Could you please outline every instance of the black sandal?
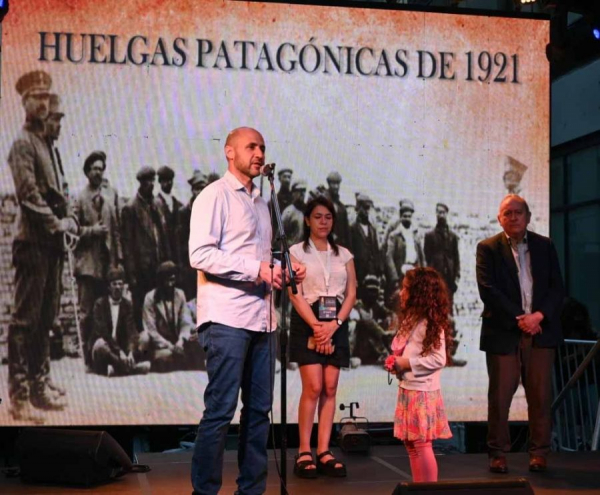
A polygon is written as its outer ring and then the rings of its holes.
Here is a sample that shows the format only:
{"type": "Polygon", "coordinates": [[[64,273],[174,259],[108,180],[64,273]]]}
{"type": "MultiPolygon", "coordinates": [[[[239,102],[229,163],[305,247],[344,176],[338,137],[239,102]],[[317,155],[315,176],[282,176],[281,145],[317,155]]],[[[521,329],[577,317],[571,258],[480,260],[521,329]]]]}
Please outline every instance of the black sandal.
{"type": "Polygon", "coordinates": [[[331,451],[326,451],[317,455],[317,469],[319,473],[324,474],[331,477],[346,477],[347,473],[345,464],[337,460],[333,455],[331,451]],[[329,454],[332,458],[324,463],[320,460],[329,454]],[[342,466],[336,466],[336,464],[340,464],[342,466]]]}
{"type": "Polygon", "coordinates": [[[311,451],[297,453],[295,457],[294,470],[293,470],[295,475],[301,478],[310,479],[317,477],[317,467],[313,459],[311,451]],[[298,461],[299,458],[304,456],[310,456],[310,460],[306,460],[298,461]],[[309,466],[314,466],[314,467],[309,469],[309,466]]]}

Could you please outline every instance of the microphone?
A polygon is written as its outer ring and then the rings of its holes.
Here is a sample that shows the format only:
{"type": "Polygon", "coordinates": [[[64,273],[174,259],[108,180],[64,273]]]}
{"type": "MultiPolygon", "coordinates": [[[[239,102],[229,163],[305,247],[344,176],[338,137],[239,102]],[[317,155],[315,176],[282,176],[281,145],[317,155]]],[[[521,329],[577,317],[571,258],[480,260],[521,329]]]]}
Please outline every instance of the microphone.
{"type": "Polygon", "coordinates": [[[264,164],[264,165],[260,167],[260,174],[268,177],[273,175],[276,166],[275,162],[270,164],[264,164]]]}

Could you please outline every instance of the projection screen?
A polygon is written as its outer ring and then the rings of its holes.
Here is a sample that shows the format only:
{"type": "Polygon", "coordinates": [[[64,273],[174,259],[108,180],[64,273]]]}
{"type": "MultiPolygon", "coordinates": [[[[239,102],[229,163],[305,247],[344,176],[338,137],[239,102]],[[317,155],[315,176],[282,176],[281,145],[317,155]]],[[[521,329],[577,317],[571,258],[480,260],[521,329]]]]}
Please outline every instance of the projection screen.
{"type": "MultiPolygon", "coordinates": [[[[16,302],[37,315],[40,302],[54,318],[32,323],[20,333],[37,335],[26,352],[51,355],[49,377],[66,390],[64,410],[41,411],[47,425],[195,424],[201,417],[207,374],[199,362],[169,372],[110,377],[96,372],[83,358],[82,345],[92,347],[96,297],[108,289],[107,266],[112,263],[125,266],[125,298],[131,298],[131,271],[141,256],[130,240],[133,229],[154,228],[124,219],[138,195],[137,173],[144,167],[170,167],[174,173],[172,193],[184,207],[190,203],[193,173],[211,180],[225,173],[224,141],[228,131],[239,126],[253,126],[265,136],[268,162],[293,170],[292,181],[305,180],[308,194],[330,194],[328,179],[340,178],[339,203],[347,215],[346,234],[351,243],[358,193],[372,199],[370,222],[377,232],[377,248],[369,253],[380,268],[358,290],[375,292],[375,301],[359,303],[351,315],[352,366],[340,374],[338,403],[360,402],[358,413],[373,422],[393,421],[397,383],[389,385],[381,364],[389,344],[393,309],[390,305],[390,233],[398,222],[400,202],[410,201],[414,210],[412,220],[418,252],[436,225],[436,204],[448,205],[448,226],[458,239],[453,314],[458,343],[455,365],[442,371],[442,389],[450,421],[485,421],[487,384],[484,354],[479,349],[480,303],[475,278],[475,248],[478,241],[500,231],[496,218],[499,200],[510,190],[526,197],[533,212],[532,228],[547,236],[549,220],[549,66],[545,53],[550,28],[547,20],[348,6],[341,7],[229,1],[119,2],[33,0],[13,3],[2,25],[2,52],[0,118],[1,276],[0,295],[0,425],[26,425],[9,414],[9,366],[18,367],[18,356],[8,350],[9,327],[22,324],[12,316],[16,302]],[[24,101],[16,85],[21,79],[20,91],[41,87],[60,97],[61,130],[52,147],[53,166],[46,170],[57,182],[65,207],[82,210],[89,179],[83,171],[86,160],[94,150],[106,154],[101,200],[91,199],[89,215],[98,214],[96,234],[83,235],[59,256],[62,270],[58,293],[39,277],[47,256],[27,257],[25,280],[15,280],[15,265],[24,241],[44,253],[46,234],[33,227],[24,238],[20,228],[25,210],[50,208],[48,178],[10,164],[9,155],[25,123],[24,101]],[[114,214],[109,225],[101,216],[106,201],[114,214]],[[98,255],[84,255],[85,242],[96,243],[98,255]],[[16,288],[25,287],[38,296],[30,298],[16,288]],[[32,71],[43,71],[46,76],[21,77],[32,71]]],[[[292,363],[287,371],[287,421],[296,422],[301,385],[299,371],[292,363]]],[[[162,226],[173,236],[170,258],[186,270],[181,250],[185,229],[174,216],[162,226]]],[[[511,411],[511,419],[526,419],[525,395],[519,391],[511,411]]],[[[280,362],[275,375],[274,420],[280,422],[280,362]]],[[[186,314],[194,312],[193,294],[186,292],[186,314]]],[[[269,194],[267,181],[255,180],[265,196],[269,194]]],[[[152,194],[156,200],[161,187],[156,180],[152,194]]],[[[134,317],[137,332],[145,327],[134,317]]]]}

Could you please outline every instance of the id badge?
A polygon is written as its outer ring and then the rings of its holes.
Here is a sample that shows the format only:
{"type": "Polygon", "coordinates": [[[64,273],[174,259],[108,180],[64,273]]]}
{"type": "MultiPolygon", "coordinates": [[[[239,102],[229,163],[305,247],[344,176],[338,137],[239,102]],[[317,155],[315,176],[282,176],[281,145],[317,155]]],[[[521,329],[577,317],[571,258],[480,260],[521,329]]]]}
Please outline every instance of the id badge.
{"type": "Polygon", "coordinates": [[[337,302],[335,296],[319,296],[318,319],[321,320],[334,320],[337,316],[337,302]]]}

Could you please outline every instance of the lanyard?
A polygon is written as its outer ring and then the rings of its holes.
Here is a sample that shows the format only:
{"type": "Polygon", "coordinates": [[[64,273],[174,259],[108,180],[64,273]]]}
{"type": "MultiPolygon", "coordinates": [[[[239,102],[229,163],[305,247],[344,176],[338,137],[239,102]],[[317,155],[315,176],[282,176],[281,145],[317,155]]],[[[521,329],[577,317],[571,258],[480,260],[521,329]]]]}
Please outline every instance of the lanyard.
{"type": "Polygon", "coordinates": [[[327,296],[329,292],[329,286],[331,271],[331,248],[328,242],[327,246],[327,250],[326,263],[324,263],[313,241],[309,237],[309,244],[314,251],[315,251],[315,255],[321,266],[323,270],[323,274],[325,284],[326,292],[327,296]]]}

